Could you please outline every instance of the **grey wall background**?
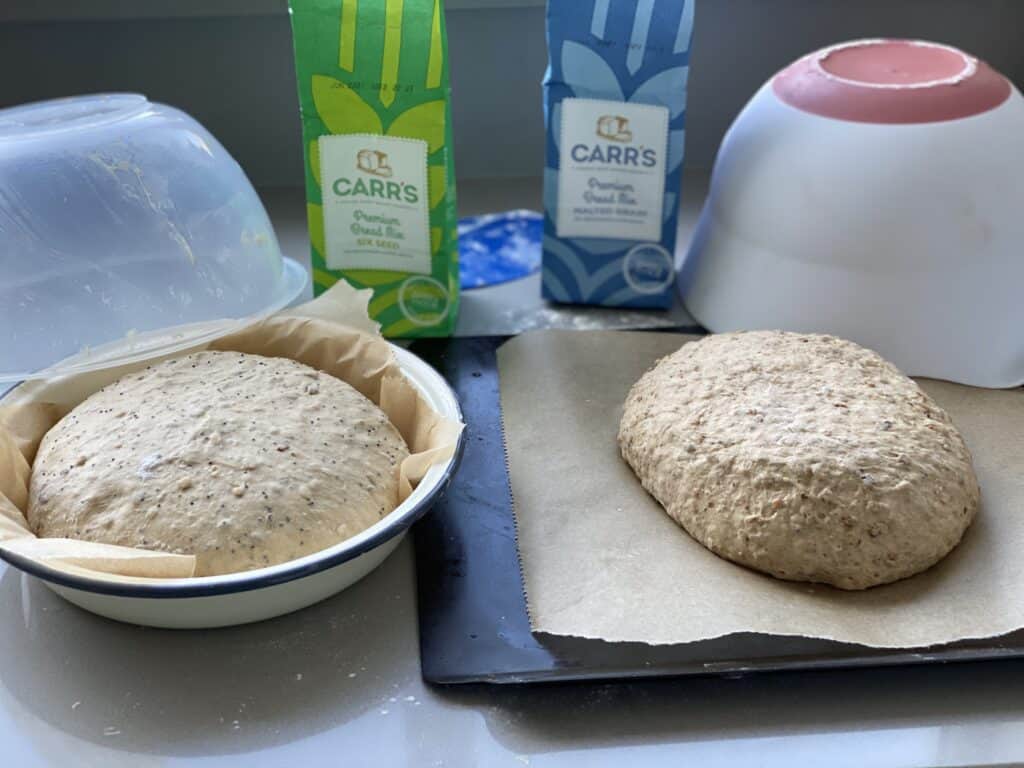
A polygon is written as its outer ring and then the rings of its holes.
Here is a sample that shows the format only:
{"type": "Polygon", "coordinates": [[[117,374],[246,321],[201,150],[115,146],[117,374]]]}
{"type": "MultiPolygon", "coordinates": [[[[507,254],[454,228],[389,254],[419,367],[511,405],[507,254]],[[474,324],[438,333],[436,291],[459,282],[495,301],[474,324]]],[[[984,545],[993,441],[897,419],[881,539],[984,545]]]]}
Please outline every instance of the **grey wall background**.
{"type": "MultiPolygon", "coordinates": [[[[105,3],[103,12],[81,13],[88,3],[3,0],[0,17],[0,106],[83,92],[131,90],[185,109],[207,126],[236,157],[259,187],[302,184],[301,146],[289,23],[283,0],[265,0],[224,13],[214,0],[161,16],[160,7],[173,7],[171,0],[140,3],[105,3]]],[[[772,73],[806,51],[844,39],[869,36],[911,36],[951,43],[981,57],[1024,85],[1024,3],[1017,0],[698,0],[688,111],[687,165],[709,168],[724,131],[750,95],[772,73]]],[[[529,0],[516,7],[474,7],[464,0],[448,11],[457,174],[462,178],[539,175],[543,154],[540,80],[546,63],[543,7],[529,0]]]]}

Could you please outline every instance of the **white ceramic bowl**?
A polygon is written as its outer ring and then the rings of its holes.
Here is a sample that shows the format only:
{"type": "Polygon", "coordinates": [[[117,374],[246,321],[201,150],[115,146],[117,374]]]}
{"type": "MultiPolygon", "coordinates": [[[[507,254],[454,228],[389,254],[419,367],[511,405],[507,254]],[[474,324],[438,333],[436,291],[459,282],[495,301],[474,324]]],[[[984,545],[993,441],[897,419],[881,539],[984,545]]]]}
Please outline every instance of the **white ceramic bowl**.
{"type": "MultiPolygon", "coordinates": [[[[1010,387],[1024,383],[1024,100],[1011,85],[1003,102],[967,117],[911,122],[916,116],[899,111],[927,93],[908,88],[893,101],[888,123],[815,114],[781,99],[772,80],[757,92],[728,131],[715,164],[710,193],[680,277],[680,289],[689,312],[710,331],[769,329],[832,333],[873,348],[909,374],[987,387],[1010,387]]],[[[861,95],[849,84],[824,111],[849,109],[856,118],[860,95],[872,105],[898,96],[877,85],[867,85],[861,95]]],[[[944,109],[941,90],[920,109],[944,109]]],[[[964,83],[950,82],[937,86],[955,93],[964,83]]],[[[859,41],[851,45],[870,45],[880,41],[859,41]]]]}
{"type": "MultiPolygon", "coordinates": [[[[378,566],[398,545],[413,522],[423,516],[446,488],[460,460],[464,437],[460,437],[455,453],[444,465],[433,466],[411,495],[389,515],[355,537],[302,558],[275,566],[227,575],[162,580],[154,583],[141,584],[103,575],[87,576],[61,571],[0,549],[0,556],[10,564],[38,578],[62,597],[89,611],[124,622],[167,628],[206,628],[241,624],[266,619],[309,606],[350,586],[378,566]]],[[[457,398],[445,380],[429,365],[407,350],[392,346],[401,370],[432,407],[445,417],[463,420],[457,398]]]]}
{"type": "Polygon", "coordinates": [[[101,94],[48,101],[0,110],[0,330],[0,383],[64,372],[46,368],[81,352],[132,335],[134,354],[159,355],[203,341],[208,321],[247,318],[276,311],[294,301],[306,284],[307,272],[299,263],[283,257],[263,204],[239,165],[216,139],[189,115],[136,94],[101,94]]]}

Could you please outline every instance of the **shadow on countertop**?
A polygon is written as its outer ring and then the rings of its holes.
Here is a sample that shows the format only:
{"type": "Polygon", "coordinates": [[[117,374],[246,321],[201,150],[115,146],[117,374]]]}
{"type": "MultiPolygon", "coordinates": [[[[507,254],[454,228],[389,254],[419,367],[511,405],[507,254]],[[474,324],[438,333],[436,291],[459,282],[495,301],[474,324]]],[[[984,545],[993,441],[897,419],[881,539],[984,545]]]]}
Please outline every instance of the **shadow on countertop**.
{"type": "MultiPolygon", "coordinates": [[[[9,567],[0,580],[0,707],[17,713],[19,706],[2,706],[8,696],[57,730],[112,750],[165,755],[212,755],[263,749],[315,734],[361,716],[418,676],[415,667],[395,661],[417,653],[415,632],[406,621],[393,621],[400,600],[411,600],[411,557],[393,555],[371,574],[345,592],[297,613],[251,625],[211,630],[164,630],[125,625],[90,614],[60,599],[39,582],[9,567]]],[[[66,748],[51,744],[52,732],[24,714],[15,725],[40,754],[66,765],[66,748]]]]}
{"type": "Polygon", "coordinates": [[[600,749],[725,741],[734,742],[768,740],[780,737],[835,737],[872,731],[887,732],[911,728],[914,743],[926,738],[943,764],[972,763],[988,750],[995,756],[1011,752],[1024,759],[1024,659],[865,669],[759,673],[727,677],[716,676],[604,682],[431,686],[430,690],[447,704],[485,711],[487,726],[494,738],[514,753],[552,753],[600,749]]]}
{"type": "MultiPolygon", "coordinates": [[[[946,764],[974,764],[1024,750],[1024,661],[1001,661],[864,670],[756,674],[733,679],[715,677],[569,684],[430,686],[425,692],[418,677],[412,554],[406,542],[380,568],[342,594],[290,616],[241,627],[202,631],[153,630],[119,624],[87,613],[61,600],[40,583],[8,568],[0,578],[0,707],[33,755],[48,764],[69,765],[86,745],[95,765],[164,765],[164,759],[253,753],[253,764],[299,764],[312,756],[344,763],[346,745],[369,749],[379,739],[404,739],[410,748],[401,757],[426,765],[519,765],[531,755],[565,756],[569,765],[595,765],[599,749],[625,750],[642,764],[647,749],[676,746],[659,757],[698,757],[721,741],[753,754],[777,737],[808,737],[807,748],[829,745],[829,753],[863,733],[875,730],[885,742],[901,728],[913,733],[893,742],[931,751],[946,764]],[[359,719],[352,734],[313,739],[359,719]],[[286,754],[283,746],[308,740],[286,754]],[[427,706],[413,706],[411,692],[427,706]]],[[[607,764],[622,764],[622,750],[605,754],[607,764]]]]}

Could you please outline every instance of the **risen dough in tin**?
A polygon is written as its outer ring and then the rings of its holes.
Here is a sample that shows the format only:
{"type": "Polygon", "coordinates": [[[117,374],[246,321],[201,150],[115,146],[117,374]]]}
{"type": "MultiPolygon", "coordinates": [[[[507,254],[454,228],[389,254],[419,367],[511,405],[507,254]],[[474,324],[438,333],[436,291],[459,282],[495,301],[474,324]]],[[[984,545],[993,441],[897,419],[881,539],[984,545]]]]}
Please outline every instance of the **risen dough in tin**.
{"type": "Polygon", "coordinates": [[[846,589],[861,589],[901,579],[929,568],[957,545],[979,508],[980,493],[968,449],[946,413],[911,380],[878,355],[851,342],[828,336],[773,332],[714,334],[663,358],[635,384],[627,398],[618,438],[621,452],[648,491],[698,541],[722,557],[784,579],[827,583],[846,589]]]}
{"type": "Polygon", "coordinates": [[[83,401],[45,435],[33,465],[27,521],[39,537],[64,537],[197,555],[197,575],[219,574],[271,565],[306,555],[358,534],[397,506],[399,463],[409,454],[401,436],[379,408],[345,382],[292,360],[229,352],[202,352],[165,361],[119,379],[83,401]]]}

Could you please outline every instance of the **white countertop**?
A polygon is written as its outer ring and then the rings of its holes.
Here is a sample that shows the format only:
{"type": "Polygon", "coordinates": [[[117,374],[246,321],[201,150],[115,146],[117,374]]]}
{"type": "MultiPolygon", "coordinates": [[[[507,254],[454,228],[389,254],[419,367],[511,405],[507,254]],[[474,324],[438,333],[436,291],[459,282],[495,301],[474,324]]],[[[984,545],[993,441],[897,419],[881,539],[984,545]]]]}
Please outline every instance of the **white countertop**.
{"type": "Polygon", "coordinates": [[[0,735],[4,766],[291,766],[310,765],[441,766],[804,765],[854,766],[875,765],[995,765],[1024,758],[1024,662],[997,662],[883,670],[777,674],[733,679],[712,678],[625,683],[431,688],[419,676],[412,546],[407,541],[376,571],[344,593],[296,614],[250,626],[210,631],[162,631],[122,625],[84,613],[11,568],[0,569],[0,735]]]}
{"type": "MultiPolygon", "coordinates": [[[[121,625],[86,613],[62,601],[38,581],[0,563],[0,766],[223,766],[402,765],[419,766],[826,765],[830,766],[991,765],[1024,761],[1024,662],[996,662],[890,669],[595,684],[427,687],[419,675],[413,552],[408,540],[377,570],[345,592],[304,611],[257,625],[209,631],[163,631],[121,625]]],[[[536,205],[536,182],[469,183],[460,188],[464,213],[536,205]]],[[[275,189],[265,195],[285,251],[301,258],[306,250],[302,192],[275,189]]],[[[685,227],[691,227],[699,198],[684,211],[685,227]]]]}

